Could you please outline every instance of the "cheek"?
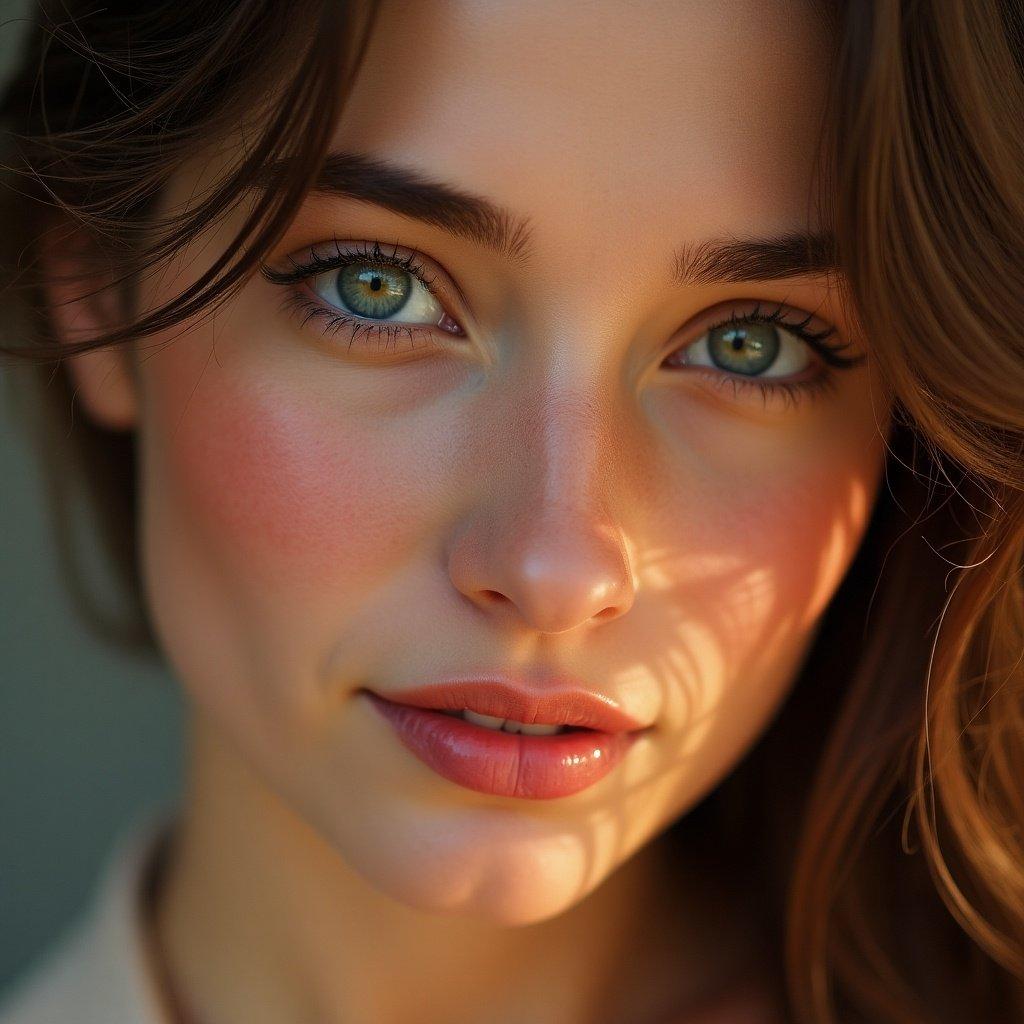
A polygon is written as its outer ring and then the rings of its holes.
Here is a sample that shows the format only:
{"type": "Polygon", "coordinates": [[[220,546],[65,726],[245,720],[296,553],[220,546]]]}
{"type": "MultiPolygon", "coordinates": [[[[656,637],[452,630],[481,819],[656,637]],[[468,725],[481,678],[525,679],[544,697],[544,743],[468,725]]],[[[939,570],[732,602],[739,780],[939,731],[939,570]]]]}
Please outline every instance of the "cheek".
{"type": "Polygon", "coordinates": [[[738,541],[753,570],[760,566],[765,590],[774,593],[775,615],[804,630],[811,626],[834,593],[859,544],[870,510],[876,474],[872,466],[838,464],[822,467],[812,475],[787,476],[779,487],[765,487],[761,507],[747,507],[741,517],[738,541]]]}
{"type": "Polygon", "coordinates": [[[779,578],[788,590],[786,604],[794,610],[796,625],[805,630],[823,613],[862,543],[884,476],[888,425],[884,419],[876,423],[874,414],[854,408],[845,420],[825,425],[812,444],[807,444],[804,461],[794,460],[780,478],[785,484],[774,493],[772,516],[778,533],[786,538],[787,555],[779,560],[779,578]]]}
{"type": "Polygon", "coordinates": [[[688,496],[686,523],[701,524],[677,549],[679,558],[660,567],[665,578],[675,580],[661,591],[666,599],[650,617],[648,636],[637,643],[662,652],[664,708],[672,778],[678,783],[677,806],[687,804],[696,792],[704,792],[749,747],[785,698],[815,635],[815,629],[858,549],[876,494],[883,463],[880,445],[834,446],[827,453],[806,442],[786,455],[747,461],[748,473],[709,473],[709,484],[688,496]]]}
{"type": "Polygon", "coordinates": [[[162,456],[164,500],[177,508],[179,522],[219,564],[227,565],[235,577],[278,586],[284,583],[316,587],[343,584],[348,577],[362,579],[398,555],[412,522],[412,512],[399,484],[406,476],[395,456],[364,424],[356,426],[308,401],[308,392],[282,385],[274,388],[218,379],[196,388],[178,427],[173,424],[185,402],[176,381],[168,374],[165,399],[156,405],[167,417],[151,426],[165,448],[162,456]]]}
{"type": "Polygon", "coordinates": [[[763,431],[724,428],[698,435],[692,430],[684,468],[677,465],[654,547],[666,554],[657,566],[656,584],[663,599],[653,623],[660,636],[674,636],[682,670],[692,680],[715,681],[714,690],[733,689],[746,693],[748,684],[774,675],[781,681],[789,674],[857,552],[875,501],[884,465],[884,442],[870,419],[845,422],[845,433],[816,423],[813,430],[763,431]]]}
{"type": "Polygon", "coordinates": [[[772,610],[761,615],[778,629],[799,634],[809,629],[824,611],[858,549],[876,497],[880,474],[884,464],[880,444],[859,451],[837,450],[828,458],[816,459],[808,453],[805,465],[792,464],[773,478],[762,480],[757,504],[747,504],[732,525],[731,535],[738,549],[745,552],[749,572],[751,600],[757,595],[772,610]]]}
{"type": "Polygon", "coordinates": [[[888,424],[884,407],[873,408],[871,395],[879,393],[877,386],[848,389],[840,401],[823,406],[821,416],[811,418],[791,436],[761,445],[748,480],[752,500],[740,504],[743,512],[739,525],[749,538],[748,548],[755,563],[771,568],[780,617],[788,618],[794,628],[806,631],[825,609],[858,550],[876,501],[884,470],[888,424]]]}

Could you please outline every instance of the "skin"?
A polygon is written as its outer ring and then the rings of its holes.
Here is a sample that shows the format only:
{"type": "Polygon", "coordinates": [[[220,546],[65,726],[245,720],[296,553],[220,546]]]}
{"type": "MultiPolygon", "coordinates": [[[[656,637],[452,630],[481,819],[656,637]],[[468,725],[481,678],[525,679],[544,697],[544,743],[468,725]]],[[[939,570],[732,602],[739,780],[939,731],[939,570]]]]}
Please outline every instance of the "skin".
{"type": "MultiPolygon", "coordinates": [[[[284,289],[255,276],[213,319],[139,342],[129,358],[108,350],[73,360],[82,403],[100,423],[139,432],[141,565],[156,629],[190,705],[189,787],[153,927],[174,980],[205,1024],[283,1021],[641,1023],[673,1008],[690,1024],[775,1020],[763,995],[740,993],[759,951],[728,902],[731,885],[666,859],[657,838],[737,765],[782,707],[826,608],[860,543],[882,476],[890,404],[866,344],[825,276],[715,285],[668,283],[673,254],[684,242],[812,228],[813,159],[827,72],[827,35],[805,6],[797,2],[502,3],[440,0],[385,9],[334,141],[490,197],[530,220],[532,256],[521,264],[370,204],[313,197],[266,262],[277,269],[331,238],[396,244],[421,254],[448,290],[440,302],[468,336],[421,335],[419,353],[354,350],[282,307],[284,289]],[[407,752],[357,689],[395,690],[452,675],[493,669],[570,671],[654,728],[607,779],[573,796],[544,802],[492,797],[448,783],[407,752]],[[663,359],[702,337],[714,308],[762,300],[813,315],[869,361],[836,374],[835,390],[797,403],[715,386],[723,368],[664,369],[663,359]],[[728,993],[703,1015],[685,1009],[721,987],[728,993]]],[[[199,276],[235,232],[239,213],[142,286],[142,302],[157,304],[199,276]]],[[[69,338],[100,325],[110,308],[83,301],[58,312],[69,338]]],[[[197,160],[171,179],[166,207],[188,201],[211,163],[197,160]]]]}

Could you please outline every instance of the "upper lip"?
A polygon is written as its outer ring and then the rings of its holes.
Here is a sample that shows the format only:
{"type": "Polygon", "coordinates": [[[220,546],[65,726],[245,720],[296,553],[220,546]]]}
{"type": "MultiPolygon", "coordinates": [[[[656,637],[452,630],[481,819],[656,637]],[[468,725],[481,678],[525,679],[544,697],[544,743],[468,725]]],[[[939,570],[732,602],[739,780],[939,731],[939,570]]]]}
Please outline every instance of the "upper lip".
{"type": "Polygon", "coordinates": [[[459,711],[469,709],[481,714],[532,724],[538,723],[577,726],[611,733],[633,731],[645,726],[627,713],[612,699],[589,691],[567,677],[546,680],[542,689],[529,680],[506,677],[479,677],[450,680],[378,695],[391,702],[444,711],[459,711]]]}

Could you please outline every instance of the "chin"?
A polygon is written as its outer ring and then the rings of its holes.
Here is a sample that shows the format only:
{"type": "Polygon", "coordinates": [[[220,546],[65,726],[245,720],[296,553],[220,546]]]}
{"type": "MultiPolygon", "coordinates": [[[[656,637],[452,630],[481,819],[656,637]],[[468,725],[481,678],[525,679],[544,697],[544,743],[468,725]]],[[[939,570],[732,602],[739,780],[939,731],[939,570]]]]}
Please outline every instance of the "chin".
{"type": "Polygon", "coordinates": [[[424,913],[467,918],[498,927],[520,927],[555,918],[580,903],[605,877],[593,878],[594,863],[588,863],[581,843],[565,834],[522,836],[512,841],[501,835],[481,835],[481,829],[446,827],[435,818],[431,826],[419,829],[405,820],[399,836],[385,830],[373,837],[364,832],[353,846],[345,841],[337,848],[347,864],[377,891],[424,913]]]}

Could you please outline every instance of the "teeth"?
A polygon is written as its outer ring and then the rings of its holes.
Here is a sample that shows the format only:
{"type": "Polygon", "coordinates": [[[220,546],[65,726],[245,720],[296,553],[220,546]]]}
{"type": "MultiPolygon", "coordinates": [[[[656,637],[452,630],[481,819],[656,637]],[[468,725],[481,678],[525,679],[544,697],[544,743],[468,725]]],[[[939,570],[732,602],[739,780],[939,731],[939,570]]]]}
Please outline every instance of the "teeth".
{"type": "Polygon", "coordinates": [[[499,731],[504,731],[514,733],[518,732],[528,735],[554,735],[564,731],[565,727],[557,724],[529,724],[478,713],[466,708],[460,716],[472,723],[499,731]]]}
{"type": "Polygon", "coordinates": [[[475,724],[498,730],[502,728],[503,724],[506,720],[501,718],[477,713],[466,708],[461,714],[464,719],[475,724]]]}
{"type": "Polygon", "coordinates": [[[519,732],[523,734],[530,735],[544,736],[558,734],[565,731],[565,727],[557,724],[529,724],[506,720],[502,728],[510,732],[519,732]]]}

